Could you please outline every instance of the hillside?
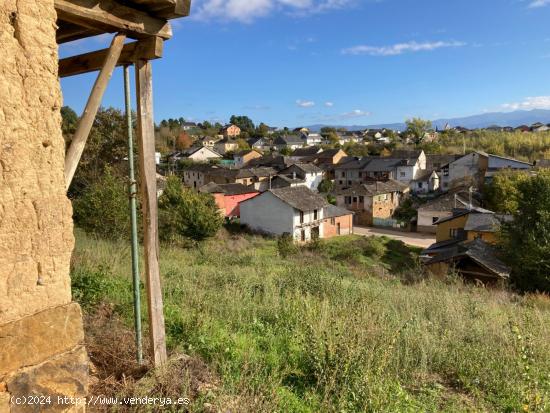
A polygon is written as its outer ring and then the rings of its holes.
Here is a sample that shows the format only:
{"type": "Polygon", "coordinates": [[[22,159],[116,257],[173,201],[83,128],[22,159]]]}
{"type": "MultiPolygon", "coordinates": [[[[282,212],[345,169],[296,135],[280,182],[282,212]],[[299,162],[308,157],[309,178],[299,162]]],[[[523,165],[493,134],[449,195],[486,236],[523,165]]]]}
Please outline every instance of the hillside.
{"type": "MultiPolygon", "coordinates": [[[[453,127],[461,126],[469,129],[484,128],[494,125],[516,127],[522,125],[530,125],[539,122],[546,124],[550,122],[550,110],[538,109],[528,111],[522,110],[510,112],[495,112],[479,114],[471,116],[455,118],[437,119],[432,121],[433,127],[442,129],[448,124],[453,127]]],[[[396,123],[343,126],[349,130],[378,129],[384,128],[396,130],[406,130],[406,125],[402,121],[396,123]]],[[[334,125],[315,124],[308,127],[313,131],[318,131],[324,126],[332,126],[341,127],[334,125]]]]}
{"type": "Polygon", "coordinates": [[[87,316],[87,341],[99,380],[92,390],[95,394],[187,396],[191,398],[190,412],[215,411],[222,408],[238,412],[338,412],[373,411],[384,412],[549,411],[550,300],[535,296],[520,297],[503,291],[492,291],[461,284],[457,279],[438,281],[423,278],[416,264],[416,252],[393,240],[346,237],[315,244],[286,258],[279,257],[276,241],[253,236],[225,233],[201,248],[162,247],[161,259],[168,343],[174,361],[167,371],[145,376],[132,363],[132,300],[128,243],[96,240],[77,230],[77,243],[72,264],[73,293],[83,306],[87,316]]]}

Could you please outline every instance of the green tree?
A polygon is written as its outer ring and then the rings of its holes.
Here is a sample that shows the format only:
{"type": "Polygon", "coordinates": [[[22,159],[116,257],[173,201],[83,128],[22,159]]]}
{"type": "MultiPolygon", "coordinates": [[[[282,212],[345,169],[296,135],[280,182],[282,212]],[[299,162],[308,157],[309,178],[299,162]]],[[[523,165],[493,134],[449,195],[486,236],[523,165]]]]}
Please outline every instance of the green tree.
{"type": "Polygon", "coordinates": [[[62,132],[64,137],[70,137],[75,133],[78,122],[78,116],[74,110],[68,106],[64,106],[61,108],[62,124],[62,132]]]}
{"type": "Polygon", "coordinates": [[[413,118],[406,121],[407,128],[405,133],[413,138],[413,139],[417,144],[421,142],[427,132],[432,129],[432,125],[431,121],[420,119],[422,118],[413,118]]]}
{"type": "Polygon", "coordinates": [[[322,193],[328,193],[332,191],[333,187],[334,186],[332,181],[327,179],[323,179],[318,186],[318,191],[322,193]]]}
{"type": "Polygon", "coordinates": [[[522,292],[531,291],[550,292],[550,172],[536,175],[518,183],[519,196],[517,202],[517,209],[514,214],[514,221],[503,226],[503,244],[505,252],[505,256],[512,268],[511,283],[522,292]]]}
{"type": "Polygon", "coordinates": [[[198,193],[189,189],[184,189],[179,178],[174,176],[168,178],[165,189],[159,200],[159,234],[163,240],[173,240],[179,237],[185,237],[197,241],[202,241],[215,235],[221,227],[223,220],[213,197],[209,194],[198,193]]]}
{"type": "Polygon", "coordinates": [[[286,156],[288,156],[292,154],[293,151],[288,145],[280,150],[280,154],[286,156]]]}
{"type": "Polygon", "coordinates": [[[254,135],[261,137],[265,137],[268,135],[269,129],[268,125],[267,125],[263,122],[259,124],[256,130],[256,134],[254,135]]]}
{"type": "Polygon", "coordinates": [[[241,116],[233,115],[230,119],[230,123],[237,126],[244,132],[250,133],[248,134],[254,133],[255,127],[255,126],[252,120],[247,116],[241,116]]]}
{"type": "Polygon", "coordinates": [[[86,188],[82,195],[73,201],[74,218],[77,225],[88,232],[107,238],[116,239],[128,237],[130,232],[130,223],[129,204],[127,186],[122,178],[114,174],[110,168],[106,168],[103,174],[86,188]]]}
{"type": "Polygon", "coordinates": [[[495,175],[491,183],[486,185],[484,189],[484,194],[487,208],[498,213],[512,214],[516,212],[518,208],[518,201],[520,194],[519,184],[529,179],[529,174],[521,171],[503,170],[495,175]]]}

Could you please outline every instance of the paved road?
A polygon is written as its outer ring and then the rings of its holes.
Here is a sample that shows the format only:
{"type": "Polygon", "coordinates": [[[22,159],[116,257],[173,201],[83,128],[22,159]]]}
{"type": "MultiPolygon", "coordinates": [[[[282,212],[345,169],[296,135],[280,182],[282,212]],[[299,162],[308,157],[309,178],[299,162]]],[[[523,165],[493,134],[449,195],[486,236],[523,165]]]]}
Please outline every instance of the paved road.
{"type": "Polygon", "coordinates": [[[366,236],[370,236],[374,235],[379,236],[387,236],[387,237],[402,241],[407,244],[419,247],[426,248],[435,242],[435,235],[431,234],[416,233],[410,232],[403,232],[385,229],[354,226],[354,234],[366,236]]]}

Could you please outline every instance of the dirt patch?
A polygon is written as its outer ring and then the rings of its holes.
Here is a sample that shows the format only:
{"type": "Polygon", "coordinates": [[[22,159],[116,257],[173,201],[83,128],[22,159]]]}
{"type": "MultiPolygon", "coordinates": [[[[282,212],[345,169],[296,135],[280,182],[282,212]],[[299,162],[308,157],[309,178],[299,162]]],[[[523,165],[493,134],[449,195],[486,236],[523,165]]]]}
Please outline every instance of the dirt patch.
{"type": "MultiPolygon", "coordinates": [[[[114,310],[114,305],[102,303],[85,316],[85,325],[86,343],[91,363],[91,376],[90,397],[119,398],[146,397],[169,398],[174,400],[183,397],[189,399],[191,403],[199,403],[203,411],[218,410],[213,404],[208,404],[206,400],[213,399],[218,388],[219,381],[202,360],[179,353],[172,353],[166,365],[159,369],[153,369],[150,360],[146,359],[143,365],[137,364],[135,339],[133,330],[126,326],[114,310]]],[[[88,412],[109,412],[114,411],[125,412],[142,411],[143,407],[122,405],[113,410],[113,406],[90,406],[88,412]]],[[[166,408],[149,406],[145,411],[162,412],[166,408]]],[[[144,355],[148,354],[148,344],[144,333],[144,355]]],[[[177,411],[187,411],[185,407],[177,411]]]]}

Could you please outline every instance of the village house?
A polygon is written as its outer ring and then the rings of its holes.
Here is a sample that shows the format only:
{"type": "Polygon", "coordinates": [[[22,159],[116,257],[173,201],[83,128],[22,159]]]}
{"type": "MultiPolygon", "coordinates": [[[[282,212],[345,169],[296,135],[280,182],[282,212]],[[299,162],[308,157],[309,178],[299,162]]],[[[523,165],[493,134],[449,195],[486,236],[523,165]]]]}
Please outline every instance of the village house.
{"type": "Polygon", "coordinates": [[[313,158],[317,155],[323,152],[322,148],[318,146],[308,146],[310,147],[299,148],[295,149],[291,154],[291,158],[299,162],[300,161],[308,161],[313,158]]]}
{"type": "Polygon", "coordinates": [[[280,151],[287,148],[293,151],[298,148],[305,146],[305,141],[300,138],[302,137],[295,135],[288,135],[286,136],[280,136],[275,139],[273,143],[274,149],[280,151]]]}
{"type": "MultiPolygon", "coordinates": [[[[436,223],[441,219],[448,218],[453,215],[453,210],[460,208],[467,208],[470,202],[468,193],[464,191],[459,192],[446,193],[436,198],[421,205],[417,209],[417,232],[431,233],[435,234],[437,231],[437,227],[436,223]]],[[[472,206],[478,207],[477,201],[472,199],[472,206]]]]}
{"type": "Polygon", "coordinates": [[[301,138],[306,146],[311,146],[320,145],[323,141],[323,139],[321,135],[317,133],[302,133],[301,138]]]}
{"type": "Polygon", "coordinates": [[[240,184],[216,184],[211,182],[199,188],[200,192],[211,194],[214,198],[217,205],[222,215],[227,218],[236,218],[240,217],[240,203],[248,199],[250,199],[260,194],[253,187],[240,184]]]}
{"type": "Polygon", "coordinates": [[[236,168],[241,168],[246,165],[251,161],[254,159],[262,158],[260,157],[264,156],[259,152],[256,150],[244,150],[246,151],[242,151],[235,153],[233,157],[235,162],[234,164],[236,168]]]}
{"type": "Polygon", "coordinates": [[[284,169],[279,172],[279,176],[285,176],[291,177],[295,179],[298,178],[304,181],[306,187],[316,192],[319,185],[323,179],[323,170],[313,164],[303,163],[297,163],[299,164],[294,164],[285,169],[284,169]]]}
{"type": "Polygon", "coordinates": [[[422,252],[426,267],[432,273],[438,276],[445,276],[451,271],[455,271],[465,279],[486,284],[494,284],[509,277],[510,270],[500,259],[496,250],[493,245],[497,243],[497,235],[502,222],[509,221],[512,217],[497,215],[490,211],[473,207],[475,208],[455,209],[451,217],[443,218],[436,222],[437,227],[436,242],[422,252]]]}
{"type": "Polygon", "coordinates": [[[295,175],[277,175],[270,181],[271,188],[280,188],[295,187],[302,186],[307,187],[305,179],[300,178],[295,175]]]}
{"type": "Polygon", "coordinates": [[[456,160],[442,167],[440,175],[441,181],[441,189],[445,191],[460,187],[471,186],[481,188],[485,182],[490,182],[493,176],[500,171],[507,169],[514,170],[528,170],[532,168],[532,164],[514,159],[499,156],[477,151],[463,156],[456,160]]]}
{"type": "Polygon", "coordinates": [[[213,149],[215,144],[220,140],[219,138],[204,136],[206,137],[201,138],[199,141],[201,145],[211,149],[213,149]]]}
{"type": "Polygon", "coordinates": [[[203,146],[193,147],[180,151],[168,155],[167,159],[169,163],[175,163],[181,160],[189,160],[200,163],[203,162],[207,162],[211,160],[223,158],[220,154],[213,150],[203,146]]]}
{"type": "Polygon", "coordinates": [[[314,238],[324,238],[324,210],[328,205],[325,198],[302,186],[269,190],[255,197],[240,203],[240,222],[252,230],[263,233],[277,235],[290,234],[295,241],[307,242],[314,238]]]}
{"type": "Polygon", "coordinates": [[[261,152],[268,151],[271,149],[271,145],[269,143],[265,138],[261,137],[257,137],[255,138],[250,138],[247,142],[249,145],[251,149],[256,150],[261,152]]]}
{"type": "Polygon", "coordinates": [[[323,230],[323,238],[330,238],[336,236],[349,235],[353,234],[353,212],[333,205],[328,204],[324,211],[323,230]]]}
{"type": "Polygon", "coordinates": [[[268,167],[250,167],[246,169],[253,175],[253,185],[256,190],[260,192],[263,192],[271,188],[271,184],[274,177],[276,177],[278,172],[274,168],[268,167]]]}
{"type": "Polygon", "coordinates": [[[221,129],[220,134],[224,136],[226,138],[234,138],[238,137],[241,133],[241,129],[238,126],[230,124],[226,125],[221,129]]]}
{"type": "Polygon", "coordinates": [[[421,195],[435,192],[439,190],[440,184],[440,179],[438,174],[433,170],[427,170],[420,173],[411,183],[411,190],[414,194],[421,195]]]}
{"type": "Polygon", "coordinates": [[[224,155],[229,152],[233,152],[238,151],[239,147],[238,143],[234,140],[232,140],[228,138],[225,138],[215,143],[214,148],[215,151],[223,155],[224,155]]]}
{"type": "Polygon", "coordinates": [[[409,187],[397,181],[391,179],[384,182],[375,181],[361,184],[354,184],[348,187],[339,188],[334,191],[336,198],[336,206],[347,209],[355,213],[355,223],[359,225],[378,226],[389,226],[395,223],[389,222],[402,201],[409,193],[409,187]]]}
{"type": "Polygon", "coordinates": [[[188,131],[194,129],[198,127],[196,123],[194,122],[183,122],[181,126],[181,129],[188,131]]]}

